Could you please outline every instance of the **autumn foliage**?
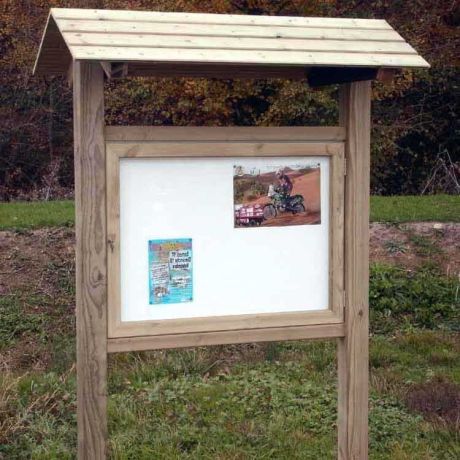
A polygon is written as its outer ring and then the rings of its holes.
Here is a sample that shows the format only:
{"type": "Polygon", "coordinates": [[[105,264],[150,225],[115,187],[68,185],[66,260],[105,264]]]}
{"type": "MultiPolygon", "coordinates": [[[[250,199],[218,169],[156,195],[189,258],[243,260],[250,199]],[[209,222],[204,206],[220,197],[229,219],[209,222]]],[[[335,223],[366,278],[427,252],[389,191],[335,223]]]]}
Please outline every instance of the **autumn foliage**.
{"type": "MultiPolygon", "coordinates": [[[[327,16],[385,18],[433,65],[429,71],[405,71],[389,85],[373,84],[373,109],[372,192],[379,194],[430,193],[440,191],[458,193],[455,183],[460,158],[458,132],[459,82],[458,63],[460,7],[450,0],[309,0],[76,0],[72,1],[22,0],[3,0],[0,12],[0,200],[65,197],[72,195],[73,175],[72,125],[72,93],[63,77],[35,78],[31,72],[49,7],[99,8],[307,16],[327,16]]],[[[106,124],[275,126],[282,125],[323,125],[337,123],[336,87],[314,92],[302,81],[266,80],[128,79],[109,82],[106,87],[106,124]]]]}

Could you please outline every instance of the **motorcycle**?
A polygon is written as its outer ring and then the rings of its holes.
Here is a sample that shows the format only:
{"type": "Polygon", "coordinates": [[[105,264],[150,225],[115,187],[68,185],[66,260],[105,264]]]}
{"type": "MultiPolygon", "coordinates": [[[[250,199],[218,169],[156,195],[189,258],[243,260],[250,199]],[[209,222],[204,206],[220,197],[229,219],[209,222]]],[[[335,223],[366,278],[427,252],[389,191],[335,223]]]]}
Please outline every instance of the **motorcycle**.
{"type": "Polygon", "coordinates": [[[297,214],[302,212],[306,212],[306,208],[304,204],[304,197],[298,194],[296,195],[290,196],[283,193],[280,187],[273,188],[271,185],[268,195],[272,201],[272,203],[266,204],[263,209],[263,215],[266,220],[272,218],[276,217],[280,212],[292,212],[292,214],[297,214]]]}

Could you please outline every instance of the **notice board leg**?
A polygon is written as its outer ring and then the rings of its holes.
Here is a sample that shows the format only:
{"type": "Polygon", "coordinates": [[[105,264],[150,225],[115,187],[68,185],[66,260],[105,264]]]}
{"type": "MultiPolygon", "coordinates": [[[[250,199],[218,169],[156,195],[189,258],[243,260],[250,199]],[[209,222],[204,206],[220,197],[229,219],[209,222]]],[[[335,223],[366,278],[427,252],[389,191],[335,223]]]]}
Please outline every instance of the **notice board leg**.
{"type": "Polygon", "coordinates": [[[75,162],[76,249],[76,306],[77,336],[77,410],[78,432],[78,459],[105,459],[107,434],[106,392],[107,368],[107,326],[106,221],[106,193],[104,127],[103,72],[99,63],[77,62],[73,65],[75,162]]]}
{"type": "Polygon", "coordinates": [[[345,248],[344,283],[346,296],[345,309],[345,337],[338,340],[338,457],[342,460],[364,460],[368,458],[368,327],[369,231],[369,178],[370,156],[370,117],[371,81],[365,81],[342,85],[340,92],[340,124],[346,128],[346,142],[345,153],[347,160],[347,173],[345,183],[345,248]]]}

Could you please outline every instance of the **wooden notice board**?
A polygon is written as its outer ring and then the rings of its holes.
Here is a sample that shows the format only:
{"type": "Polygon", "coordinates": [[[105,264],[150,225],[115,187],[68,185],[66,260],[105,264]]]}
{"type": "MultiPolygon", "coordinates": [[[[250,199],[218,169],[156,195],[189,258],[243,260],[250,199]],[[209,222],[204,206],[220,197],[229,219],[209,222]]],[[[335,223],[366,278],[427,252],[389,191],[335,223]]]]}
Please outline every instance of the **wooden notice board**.
{"type": "Polygon", "coordinates": [[[370,81],[342,85],[340,96],[340,126],[300,128],[187,128],[105,127],[103,123],[103,70],[98,64],[79,62],[74,64],[76,186],[77,284],[77,346],[79,453],[81,458],[104,458],[106,451],[107,353],[234,343],[325,338],[338,339],[338,430],[340,458],[367,458],[368,271],[368,238],[370,81]],[[259,203],[263,211],[272,199],[266,192],[270,181],[286,185],[285,174],[293,184],[292,195],[303,195],[306,212],[293,213],[277,207],[277,217],[253,222],[238,212],[259,203]],[[185,263],[187,271],[170,280],[189,296],[180,306],[162,300],[171,293],[161,284],[176,262],[185,263]],[[261,277],[248,284],[247,270],[251,260],[261,277]],[[247,181],[256,183],[259,196],[246,191],[247,181]],[[244,268],[236,273],[240,251],[244,268]],[[317,190],[316,205],[308,209],[314,199],[311,190],[317,190]],[[181,289],[192,279],[191,291],[181,289]],[[262,296],[256,295],[261,284],[265,290],[262,296]],[[172,248],[164,260],[164,246],[172,248]],[[310,182],[310,191],[298,187],[310,182]],[[206,285],[206,280],[212,280],[214,289],[206,285]]]}
{"type": "Polygon", "coordinates": [[[318,141],[309,138],[312,130],[277,128],[268,130],[195,128],[187,129],[138,128],[133,130],[109,127],[107,136],[122,140],[106,140],[108,263],[108,351],[189,346],[195,344],[235,343],[247,341],[252,330],[256,341],[316,337],[320,330],[327,337],[335,337],[343,327],[343,236],[344,144],[342,140],[318,141]],[[148,254],[148,241],[162,241],[165,246],[178,238],[189,238],[193,249],[193,268],[187,273],[193,286],[193,298],[170,302],[150,302],[148,276],[152,275],[148,254]],[[293,192],[302,191],[304,212],[277,211],[277,217],[265,218],[262,213],[270,198],[266,196],[267,181],[279,182],[275,173],[286,169],[293,182],[293,192]],[[261,188],[257,199],[249,194],[249,206],[235,205],[234,197],[239,183],[261,188]],[[239,206],[260,212],[260,219],[235,223],[239,206]],[[232,175],[236,167],[248,174],[232,175]],[[158,141],[141,139],[163,137],[158,141]],[[211,137],[209,141],[197,141],[211,137]]]}
{"type": "Polygon", "coordinates": [[[107,353],[115,352],[250,342],[326,338],[338,340],[338,458],[366,460],[368,453],[368,247],[371,80],[391,78],[400,68],[429,68],[429,64],[383,19],[319,18],[177,13],[172,12],[51,8],[34,69],[36,75],[66,75],[74,90],[76,245],[77,375],[78,455],[80,459],[104,459],[107,451],[107,353]],[[225,128],[109,127],[104,126],[104,79],[132,77],[269,78],[299,79],[314,88],[337,83],[340,95],[338,127],[225,128]]]}

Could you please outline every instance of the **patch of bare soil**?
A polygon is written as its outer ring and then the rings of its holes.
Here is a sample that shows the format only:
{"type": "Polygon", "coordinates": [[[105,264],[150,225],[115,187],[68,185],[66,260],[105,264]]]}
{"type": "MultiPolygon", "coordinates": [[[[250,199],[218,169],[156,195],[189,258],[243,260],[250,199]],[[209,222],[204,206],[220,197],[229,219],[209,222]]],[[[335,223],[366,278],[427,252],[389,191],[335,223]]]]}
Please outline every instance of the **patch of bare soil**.
{"type": "Polygon", "coordinates": [[[5,294],[13,292],[19,289],[38,294],[55,295],[56,273],[53,268],[57,269],[65,265],[69,266],[74,265],[74,231],[65,227],[56,229],[42,229],[22,232],[0,231],[0,246],[2,250],[0,254],[0,294],[5,294]]]}
{"type": "Polygon", "coordinates": [[[53,341],[60,334],[73,333],[75,304],[74,293],[74,231],[67,228],[18,232],[0,231],[0,296],[10,296],[7,305],[11,305],[11,311],[15,305],[19,305],[16,317],[20,327],[21,319],[34,318],[36,325],[36,331],[19,334],[14,346],[0,350],[0,370],[26,368],[35,370],[44,368],[49,364],[53,341]]]}
{"type": "Polygon", "coordinates": [[[434,380],[414,385],[409,389],[405,398],[405,403],[410,410],[420,413],[427,420],[433,422],[441,422],[454,429],[458,430],[460,427],[460,386],[454,383],[440,379],[434,380]]]}
{"type": "Polygon", "coordinates": [[[409,269],[414,269],[427,264],[436,265],[446,276],[460,276],[460,223],[444,223],[420,222],[395,225],[376,223],[370,225],[370,258],[372,262],[381,262],[400,265],[409,269]]]}

